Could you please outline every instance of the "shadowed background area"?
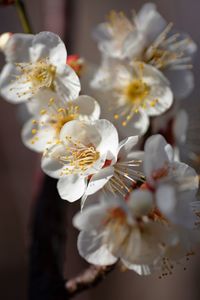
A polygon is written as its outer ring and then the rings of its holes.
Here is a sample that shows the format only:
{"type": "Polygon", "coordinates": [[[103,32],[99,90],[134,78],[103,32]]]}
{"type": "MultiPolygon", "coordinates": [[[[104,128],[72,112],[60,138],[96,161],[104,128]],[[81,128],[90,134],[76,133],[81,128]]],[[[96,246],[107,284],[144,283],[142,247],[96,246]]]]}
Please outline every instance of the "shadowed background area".
{"type": "MultiPolygon", "coordinates": [[[[26,300],[28,265],[29,223],[30,216],[34,201],[34,196],[37,190],[39,167],[39,157],[24,147],[20,139],[20,131],[24,116],[23,107],[17,107],[6,102],[1,99],[0,106],[0,178],[1,190],[0,213],[0,299],[11,300],[26,300]]],[[[25,1],[34,32],[46,30],[52,31],[60,35],[65,41],[69,53],[76,53],[93,63],[99,63],[99,53],[95,43],[91,37],[92,30],[97,23],[102,22],[111,9],[122,10],[130,15],[133,8],[137,11],[145,1],[137,0],[100,0],[70,0],[42,0],[29,0],[25,1]]],[[[165,300],[169,299],[178,300],[200,300],[199,278],[200,268],[200,262],[197,254],[191,261],[179,266],[174,270],[173,275],[159,281],[157,274],[151,277],[142,278],[131,272],[124,272],[116,271],[109,275],[107,279],[97,287],[78,296],[76,300],[87,300],[92,299],[96,300],[105,299],[126,300],[133,299],[165,300]],[[188,269],[183,271],[184,267],[188,269]]],[[[178,30],[188,32],[200,47],[199,18],[200,0],[157,0],[158,9],[170,23],[172,20],[178,30]]],[[[76,245],[76,238],[77,232],[72,228],[71,219],[79,205],[67,205],[68,212],[66,217],[68,221],[65,275],[69,277],[75,275],[87,265],[78,255],[76,245]]],[[[0,34],[6,31],[17,32],[22,31],[14,8],[0,6],[0,34]]],[[[194,69],[196,80],[196,89],[190,97],[184,101],[184,105],[197,126],[200,127],[196,118],[195,110],[199,112],[199,104],[200,86],[198,82],[200,74],[200,65],[198,57],[198,53],[195,62],[194,69]]],[[[0,61],[0,67],[4,65],[4,59],[1,54],[0,61]]]]}

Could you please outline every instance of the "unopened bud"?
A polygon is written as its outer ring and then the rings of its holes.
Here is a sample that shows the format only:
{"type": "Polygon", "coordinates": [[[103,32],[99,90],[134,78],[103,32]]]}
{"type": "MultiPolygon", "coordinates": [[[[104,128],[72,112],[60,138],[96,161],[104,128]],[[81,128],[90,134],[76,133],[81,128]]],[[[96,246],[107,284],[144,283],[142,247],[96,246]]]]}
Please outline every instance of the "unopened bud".
{"type": "Polygon", "coordinates": [[[3,52],[6,46],[6,45],[12,34],[13,33],[7,32],[0,35],[0,51],[1,51],[3,52]]]}

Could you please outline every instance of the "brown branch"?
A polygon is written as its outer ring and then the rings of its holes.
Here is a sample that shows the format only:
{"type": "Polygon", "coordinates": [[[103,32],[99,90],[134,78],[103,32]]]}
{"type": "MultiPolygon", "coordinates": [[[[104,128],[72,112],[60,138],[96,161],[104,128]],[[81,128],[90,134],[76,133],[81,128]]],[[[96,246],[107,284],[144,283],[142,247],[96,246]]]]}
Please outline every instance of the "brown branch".
{"type": "Polygon", "coordinates": [[[90,265],[89,267],[80,274],[74,278],[71,279],[66,282],[66,288],[70,298],[74,296],[83,291],[95,286],[99,283],[114,269],[116,265],[108,266],[100,266],[90,265]]]}

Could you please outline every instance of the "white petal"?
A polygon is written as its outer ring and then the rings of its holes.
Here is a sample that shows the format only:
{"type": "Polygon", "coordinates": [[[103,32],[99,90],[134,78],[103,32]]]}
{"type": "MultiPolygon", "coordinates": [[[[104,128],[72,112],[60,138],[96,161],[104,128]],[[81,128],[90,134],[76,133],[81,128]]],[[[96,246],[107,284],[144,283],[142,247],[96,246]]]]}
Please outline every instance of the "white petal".
{"type": "Polygon", "coordinates": [[[114,122],[115,125],[119,131],[122,137],[125,137],[131,135],[139,135],[141,136],[145,134],[149,127],[149,118],[145,111],[144,112],[141,108],[138,113],[135,113],[132,119],[128,122],[126,126],[123,126],[121,120],[115,121],[114,122]]]}
{"type": "Polygon", "coordinates": [[[180,184],[180,187],[179,187],[182,191],[185,190],[192,190],[196,191],[198,189],[199,185],[199,178],[195,170],[191,167],[184,163],[180,162],[174,162],[174,166],[172,175],[175,180],[180,184]]]}
{"type": "Polygon", "coordinates": [[[79,94],[80,90],[80,82],[78,77],[71,67],[66,64],[64,65],[58,65],[56,71],[55,86],[56,84],[56,91],[60,96],[61,97],[65,99],[66,98],[69,100],[73,100],[77,98],[79,94]]]}
{"type": "Polygon", "coordinates": [[[70,142],[66,140],[66,137],[72,137],[72,141],[77,141],[83,144],[84,145],[91,145],[95,146],[95,149],[101,142],[101,133],[97,130],[94,122],[82,122],[78,120],[74,120],[65,124],[62,128],[60,134],[60,139],[64,141],[67,145],[70,142]]]}
{"type": "Polygon", "coordinates": [[[142,31],[144,35],[148,42],[151,42],[163,31],[167,24],[163,17],[159,14],[156,8],[156,5],[152,3],[147,3],[142,6],[142,7],[138,13],[136,19],[136,24],[138,29],[142,31]]]}
{"type": "Polygon", "coordinates": [[[150,191],[144,190],[139,190],[136,190],[131,193],[128,199],[128,205],[130,208],[134,216],[137,217],[147,215],[153,208],[153,195],[150,191]]]}
{"type": "Polygon", "coordinates": [[[194,87],[194,77],[193,73],[189,70],[167,70],[165,73],[166,77],[169,79],[172,91],[173,91],[174,97],[175,99],[179,100],[187,98],[191,93],[194,87]]]}
{"type": "Polygon", "coordinates": [[[32,46],[30,49],[31,57],[33,62],[37,61],[37,60],[45,58],[49,58],[50,62],[54,65],[61,64],[66,64],[67,54],[65,46],[59,36],[51,32],[40,32],[39,34],[35,35],[35,36],[32,42],[32,46]]]}
{"type": "Polygon", "coordinates": [[[29,91],[30,86],[31,88],[31,84],[27,82],[28,83],[23,83],[23,81],[21,78],[17,79],[15,78],[20,74],[17,68],[12,64],[6,64],[2,71],[0,75],[0,92],[3,98],[8,101],[14,103],[19,103],[23,102],[27,100],[33,95],[29,91]]]}
{"type": "Polygon", "coordinates": [[[138,136],[131,136],[127,138],[120,142],[119,147],[118,157],[121,159],[126,157],[127,155],[131,150],[138,142],[138,136]]]}
{"type": "MultiPolygon", "coordinates": [[[[59,98],[57,94],[49,89],[43,89],[38,91],[37,95],[32,97],[26,104],[28,111],[32,114],[36,115],[40,115],[41,110],[49,110],[49,103],[50,99],[54,99],[54,102],[59,104],[59,98]]],[[[66,102],[66,106],[68,104],[67,100],[66,102]]]]}
{"type": "Polygon", "coordinates": [[[51,177],[56,178],[60,178],[61,176],[63,165],[59,160],[55,158],[62,154],[65,154],[65,150],[63,146],[63,145],[58,144],[60,145],[54,145],[48,149],[47,153],[44,155],[43,155],[42,159],[41,166],[44,172],[51,177]],[[50,152],[50,156],[49,154],[50,152]]]}
{"type": "Polygon", "coordinates": [[[19,62],[27,62],[30,60],[30,56],[29,49],[32,43],[32,41],[34,37],[34,35],[30,34],[21,34],[15,33],[17,34],[13,34],[6,45],[5,50],[6,60],[9,62],[14,62],[12,63],[19,62]]]}
{"type": "Polygon", "coordinates": [[[33,123],[33,119],[28,120],[23,127],[22,132],[22,140],[25,145],[32,150],[36,151],[37,152],[41,152],[45,151],[48,146],[49,146],[49,142],[53,142],[56,137],[56,133],[52,126],[44,126],[40,128],[36,125],[33,123]],[[33,130],[37,130],[38,131],[34,134],[33,135],[33,130]]]}
{"type": "Polygon", "coordinates": [[[177,203],[176,191],[174,187],[172,185],[164,184],[163,184],[157,189],[156,194],[156,202],[157,206],[159,209],[163,214],[165,216],[168,218],[174,211],[176,207],[177,203]]]}
{"type": "Polygon", "coordinates": [[[97,204],[95,205],[91,205],[83,209],[82,212],[78,212],[73,218],[73,226],[80,230],[88,231],[93,230],[97,230],[102,226],[106,215],[107,207],[105,204],[97,204]]]}
{"type": "Polygon", "coordinates": [[[168,156],[165,150],[165,147],[167,144],[164,138],[160,135],[154,135],[149,138],[148,139],[145,144],[144,167],[144,172],[148,180],[153,184],[154,180],[151,175],[155,172],[168,166],[169,160],[168,156]]]}
{"type": "Polygon", "coordinates": [[[59,179],[57,186],[59,194],[61,198],[70,202],[73,202],[80,199],[83,195],[85,192],[87,185],[87,179],[84,177],[80,177],[79,175],[75,174],[74,175],[72,174],[73,175],[64,176],[59,179]]]}
{"type": "Polygon", "coordinates": [[[78,106],[78,112],[80,116],[80,118],[85,119],[95,120],[99,119],[100,115],[100,107],[97,101],[91,97],[90,96],[82,95],[77,98],[77,99],[73,101],[73,105],[78,106]]]}
{"type": "Polygon", "coordinates": [[[114,172],[114,168],[112,167],[108,167],[101,169],[99,172],[91,177],[91,180],[90,180],[86,190],[86,195],[90,195],[95,193],[99,190],[102,189],[112,176],[113,176],[114,172]]]}
{"type": "Polygon", "coordinates": [[[101,238],[96,232],[92,231],[90,232],[82,232],[79,234],[78,241],[78,245],[77,243],[79,253],[86,261],[92,264],[97,265],[101,265],[105,266],[106,265],[110,265],[114,264],[117,260],[117,258],[112,255],[108,250],[105,245],[102,244],[101,238]]]}
{"type": "Polygon", "coordinates": [[[102,153],[108,153],[107,156],[107,158],[108,160],[113,158],[113,156],[116,157],[118,152],[118,146],[119,142],[118,133],[116,129],[112,123],[107,120],[101,119],[102,120],[97,120],[95,123],[95,128],[98,130],[101,135],[101,141],[98,146],[97,149],[102,153]]]}
{"type": "Polygon", "coordinates": [[[141,265],[131,264],[127,261],[126,260],[122,260],[122,261],[125,266],[126,267],[130,270],[131,270],[135,271],[138,275],[145,276],[151,275],[151,274],[159,269],[157,266],[157,268],[153,266],[149,265],[141,265]]]}

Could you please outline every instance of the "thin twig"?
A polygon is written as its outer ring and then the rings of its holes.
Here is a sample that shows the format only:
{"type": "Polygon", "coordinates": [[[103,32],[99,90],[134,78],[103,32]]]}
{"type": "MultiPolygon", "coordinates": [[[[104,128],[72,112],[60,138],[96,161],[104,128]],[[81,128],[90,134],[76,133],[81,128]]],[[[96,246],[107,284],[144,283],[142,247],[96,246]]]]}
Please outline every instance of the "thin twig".
{"type": "Polygon", "coordinates": [[[115,264],[111,266],[98,266],[92,265],[90,266],[80,274],[74,278],[71,279],[66,282],[66,287],[68,294],[70,298],[78,294],[83,291],[95,286],[99,283],[114,269],[116,265],[115,264]]]}
{"type": "Polygon", "coordinates": [[[16,0],[15,3],[16,8],[20,22],[24,32],[27,33],[32,33],[32,30],[27,13],[25,6],[23,2],[24,1],[18,0],[16,0]]]}

